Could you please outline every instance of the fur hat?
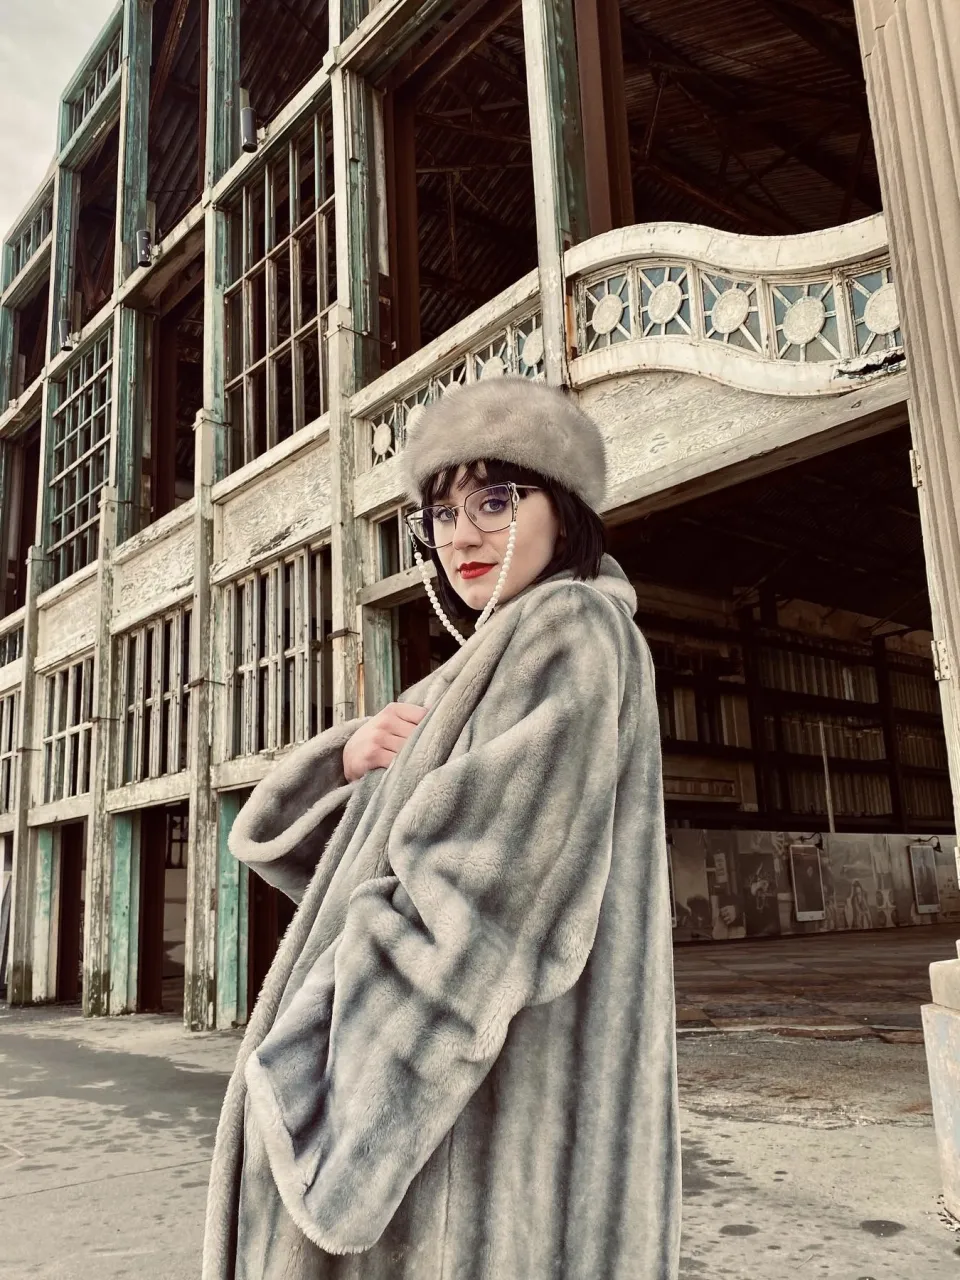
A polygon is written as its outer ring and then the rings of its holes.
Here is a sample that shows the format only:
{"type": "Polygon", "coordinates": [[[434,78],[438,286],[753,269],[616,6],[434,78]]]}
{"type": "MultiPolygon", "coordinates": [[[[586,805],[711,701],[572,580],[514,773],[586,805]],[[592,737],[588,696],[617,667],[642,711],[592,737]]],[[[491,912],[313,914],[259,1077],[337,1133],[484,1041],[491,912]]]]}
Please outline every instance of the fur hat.
{"type": "Polygon", "coordinates": [[[471,384],[428,405],[418,423],[411,428],[402,454],[405,486],[411,502],[421,502],[425,481],[447,467],[465,465],[481,459],[496,460],[528,468],[556,481],[596,510],[604,498],[606,483],[606,456],[603,438],[595,422],[566,393],[519,376],[507,376],[471,384]]]}

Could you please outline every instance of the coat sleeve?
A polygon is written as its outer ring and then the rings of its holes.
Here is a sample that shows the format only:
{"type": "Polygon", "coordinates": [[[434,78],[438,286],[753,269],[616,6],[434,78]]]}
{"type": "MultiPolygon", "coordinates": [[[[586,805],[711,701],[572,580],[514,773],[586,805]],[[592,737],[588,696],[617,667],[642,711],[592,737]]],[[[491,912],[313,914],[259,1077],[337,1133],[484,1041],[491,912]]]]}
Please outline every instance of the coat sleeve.
{"type": "Polygon", "coordinates": [[[269,883],[299,904],[355,785],[344,777],[342,755],[347,741],[366,720],[358,719],[337,726],[308,741],[279,763],[257,786],[234,823],[228,841],[231,853],[269,883]]]}
{"type": "Polygon", "coordinates": [[[617,790],[621,653],[610,604],[581,590],[561,593],[565,606],[555,625],[540,616],[535,627],[520,626],[479,706],[467,749],[425,777],[393,826],[389,847],[391,875],[366,883],[353,892],[340,942],[301,991],[246,1069],[250,1097],[284,1203],[301,1230],[327,1253],[362,1252],[379,1240],[414,1177],[441,1142],[495,1061],[518,1010],[559,997],[578,980],[592,947],[610,864],[617,790]]]}

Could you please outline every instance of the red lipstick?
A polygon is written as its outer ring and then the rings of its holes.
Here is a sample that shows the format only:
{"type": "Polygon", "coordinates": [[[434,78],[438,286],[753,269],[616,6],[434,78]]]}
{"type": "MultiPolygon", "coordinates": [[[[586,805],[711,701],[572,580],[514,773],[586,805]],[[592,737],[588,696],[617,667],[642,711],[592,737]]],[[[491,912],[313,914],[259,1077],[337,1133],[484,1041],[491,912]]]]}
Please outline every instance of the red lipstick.
{"type": "Polygon", "coordinates": [[[483,576],[492,570],[495,566],[491,564],[485,564],[476,562],[472,562],[460,566],[458,570],[461,577],[465,579],[475,579],[483,576]]]}

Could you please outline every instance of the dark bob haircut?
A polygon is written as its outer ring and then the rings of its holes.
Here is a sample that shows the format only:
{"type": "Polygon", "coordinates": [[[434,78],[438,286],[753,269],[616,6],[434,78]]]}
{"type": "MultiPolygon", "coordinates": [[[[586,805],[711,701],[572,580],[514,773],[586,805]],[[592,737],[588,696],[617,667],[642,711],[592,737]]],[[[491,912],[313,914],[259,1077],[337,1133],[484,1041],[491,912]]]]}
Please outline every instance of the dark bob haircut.
{"type": "MultiPolygon", "coordinates": [[[[542,581],[560,572],[572,572],[574,579],[589,580],[599,576],[602,557],[606,549],[606,535],[600,516],[580,498],[555,481],[534,470],[493,459],[479,459],[466,467],[457,487],[464,488],[468,482],[491,485],[509,483],[535,486],[547,494],[559,522],[562,535],[558,540],[554,557],[535,581],[542,581]]],[[[456,620],[475,622],[481,612],[468,607],[450,584],[437,550],[423,548],[435,564],[437,571],[436,590],[442,606],[448,617],[456,620]]],[[[433,476],[424,484],[422,498],[424,505],[435,505],[444,502],[455,483],[459,467],[447,467],[433,476]]],[[[520,501],[526,495],[521,490],[520,501]]]]}

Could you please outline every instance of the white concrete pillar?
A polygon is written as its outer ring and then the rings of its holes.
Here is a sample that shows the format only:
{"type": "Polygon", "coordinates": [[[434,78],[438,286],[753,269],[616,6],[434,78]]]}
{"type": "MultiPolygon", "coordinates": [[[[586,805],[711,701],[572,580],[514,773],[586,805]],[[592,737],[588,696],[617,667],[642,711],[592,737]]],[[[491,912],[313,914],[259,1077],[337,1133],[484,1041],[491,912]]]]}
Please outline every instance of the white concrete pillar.
{"type": "MultiPolygon", "coordinates": [[[[960,799],[960,342],[960,4],[955,0],[855,0],[876,148],[907,351],[911,389],[910,418],[920,477],[919,497],[935,634],[935,645],[956,813],[960,799]]],[[[924,1028],[946,1200],[954,1215],[960,1212],[960,958],[933,966],[933,1004],[924,1008],[924,1028]]]]}

